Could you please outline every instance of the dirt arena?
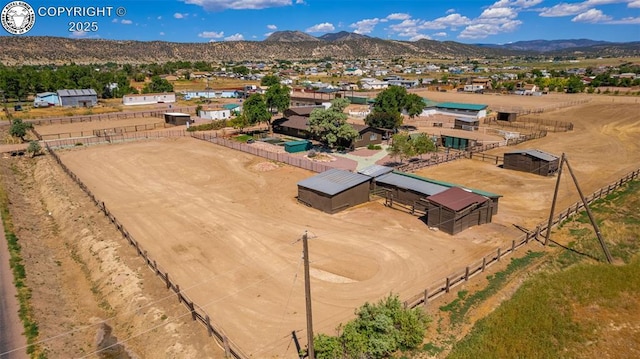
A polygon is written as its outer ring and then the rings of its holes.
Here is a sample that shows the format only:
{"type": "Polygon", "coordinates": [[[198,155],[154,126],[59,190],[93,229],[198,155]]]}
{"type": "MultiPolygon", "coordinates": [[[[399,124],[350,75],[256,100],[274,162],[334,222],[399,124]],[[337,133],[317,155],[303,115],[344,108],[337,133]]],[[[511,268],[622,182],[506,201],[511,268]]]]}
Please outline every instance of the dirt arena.
{"type": "MultiPolygon", "coordinates": [[[[126,127],[131,129],[135,126],[141,126],[141,128],[146,124],[148,128],[152,128],[154,124],[162,125],[165,121],[161,118],[155,117],[141,117],[139,118],[134,118],[107,120],[87,122],[69,123],[46,125],[41,125],[35,126],[36,131],[46,139],[55,139],[57,134],[61,138],[77,137],[86,136],[92,136],[94,130],[107,130],[126,127]]],[[[163,128],[161,125],[157,128],[163,128]]]]}
{"type": "Polygon", "coordinates": [[[290,332],[295,329],[304,339],[305,317],[301,252],[302,244],[296,242],[305,230],[309,230],[314,321],[315,331],[332,334],[339,323],[350,320],[354,310],[366,301],[375,301],[392,292],[406,298],[421,292],[425,287],[496,248],[499,233],[510,232],[512,239],[518,231],[495,224],[476,228],[456,237],[431,231],[417,217],[373,203],[332,216],[296,203],[297,182],[314,174],[297,168],[275,165],[242,153],[191,138],[179,138],[119,145],[99,146],[78,150],[60,151],[61,158],[108,207],[158,263],[162,265],[193,300],[207,311],[213,320],[247,353],[259,358],[284,356],[290,341],[290,332]]]}
{"type": "MultiPolygon", "coordinates": [[[[72,149],[58,152],[62,159],[106,205],[150,254],[182,288],[245,353],[256,358],[291,357],[295,356],[290,334],[295,329],[302,343],[306,342],[304,295],[300,237],[305,230],[309,231],[315,333],[334,334],[336,326],[352,318],[354,310],[366,301],[375,301],[393,291],[403,298],[415,295],[434,282],[474,261],[521,234],[512,224],[533,227],[547,217],[555,179],[502,169],[490,163],[477,160],[463,160],[421,170],[418,174],[502,194],[499,213],[492,224],[472,228],[455,237],[429,230],[418,218],[374,202],[334,215],[329,215],[296,203],[297,182],[314,174],[297,168],[275,164],[253,156],[190,138],[170,139],[72,149]]],[[[574,122],[575,130],[567,133],[551,133],[545,138],[488,152],[499,155],[516,148],[536,148],[557,154],[565,151],[586,195],[640,166],[640,108],[638,98],[594,96],[590,103],[541,114],[541,118],[574,122]]],[[[578,97],[562,95],[535,97],[460,94],[428,92],[422,95],[434,100],[488,104],[492,108],[507,107],[534,108],[574,101],[578,97]]],[[[579,199],[566,171],[561,186],[558,211],[579,199]]]]}

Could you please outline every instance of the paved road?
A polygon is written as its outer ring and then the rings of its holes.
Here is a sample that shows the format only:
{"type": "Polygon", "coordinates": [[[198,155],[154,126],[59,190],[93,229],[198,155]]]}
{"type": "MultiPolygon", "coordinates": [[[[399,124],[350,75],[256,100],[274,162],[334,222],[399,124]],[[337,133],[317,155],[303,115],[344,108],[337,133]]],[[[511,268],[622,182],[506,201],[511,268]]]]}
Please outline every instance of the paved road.
{"type": "Polygon", "coordinates": [[[7,244],[4,233],[4,229],[0,220],[0,359],[29,359],[25,349],[13,350],[17,348],[24,348],[26,345],[26,338],[22,335],[23,327],[18,315],[18,303],[16,297],[16,291],[13,282],[13,276],[9,264],[9,256],[7,244]]]}

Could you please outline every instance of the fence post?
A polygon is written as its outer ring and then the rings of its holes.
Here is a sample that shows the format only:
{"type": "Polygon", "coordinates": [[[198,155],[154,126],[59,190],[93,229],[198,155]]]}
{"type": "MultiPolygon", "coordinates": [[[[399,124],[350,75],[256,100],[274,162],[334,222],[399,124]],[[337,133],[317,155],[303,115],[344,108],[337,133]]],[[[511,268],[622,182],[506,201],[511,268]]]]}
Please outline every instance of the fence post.
{"type": "Polygon", "coordinates": [[[501,257],[501,248],[498,248],[497,251],[497,261],[500,261],[501,257]]]}
{"type": "Polygon", "coordinates": [[[445,289],[446,293],[449,293],[450,291],[450,278],[448,277],[446,277],[446,284],[445,289]]]}
{"type": "Polygon", "coordinates": [[[515,240],[512,240],[512,245],[511,250],[512,254],[515,250],[515,240]]]}
{"type": "Polygon", "coordinates": [[[169,275],[168,272],[165,272],[166,283],[167,289],[170,289],[171,285],[171,283],[169,279],[169,275]]]}
{"type": "Polygon", "coordinates": [[[223,344],[225,352],[225,357],[229,357],[231,353],[230,352],[230,348],[228,338],[225,336],[223,336],[223,344]]]}
{"type": "Polygon", "coordinates": [[[213,334],[213,330],[210,323],[210,317],[207,315],[205,315],[205,320],[208,333],[208,335],[210,338],[213,334]]]}
{"type": "Polygon", "coordinates": [[[468,281],[469,279],[469,274],[470,270],[468,265],[465,269],[465,281],[468,281]]]}
{"type": "Polygon", "coordinates": [[[180,286],[177,284],[175,285],[176,289],[176,293],[180,304],[181,302],[182,304],[182,299],[180,290],[180,286]]]}
{"type": "Polygon", "coordinates": [[[196,320],[196,315],[194,303],[192,300],[190,303],[188,301],[187,304],[190,309],[192,316],[192,318],[195,322],[196,320]]]}
{"type": "Polygon", "coordinates": [[[429,296],[428,295],[428,289],[425,289],[424,292],[424,302],[423,300],[424,306],[426,306],[428,305],[429,296]]]}
{"type": "Polygon", "coordinates": [[[482,266],[482,272],[484,272],[486,268],[486,257],[483,257],[482,266]]]}

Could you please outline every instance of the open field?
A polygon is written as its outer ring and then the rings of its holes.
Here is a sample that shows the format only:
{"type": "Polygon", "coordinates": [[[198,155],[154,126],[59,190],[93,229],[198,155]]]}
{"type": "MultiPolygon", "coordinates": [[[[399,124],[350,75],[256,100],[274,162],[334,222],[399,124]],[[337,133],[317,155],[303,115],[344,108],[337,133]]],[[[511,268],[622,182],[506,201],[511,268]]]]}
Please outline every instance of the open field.
{"type": "Polygon", "coordinates": [[[248,353],[261,358],[285,355],[291,331],[305,328],[302,270],[300,265],[301,243],[294,243],[306,229],[313,238],[310,242],[314,326],[317,332],[333,333],[334,327],[352,317],[354,308],[394,292],[404,297],[418,293],[428,284],[495,248],[499,237],[512,238],[518,234],[515,229],[494,224],[471,229],[454,238],[439,232],[432,232],[417,218],[374,202],[331,216],[296,203],[296,182],[313,174],[303,170],[282,165],[272,171],[260,172],[254,167],[263,161],[249,155],[188,138],[181,138],[120,145],[98,146],[86,149],[60,152],[61,158],[107,206],[158,263],[162,264],[193,300],[207,311],[214,322],[220,325],[230,338],[248,353]]]}

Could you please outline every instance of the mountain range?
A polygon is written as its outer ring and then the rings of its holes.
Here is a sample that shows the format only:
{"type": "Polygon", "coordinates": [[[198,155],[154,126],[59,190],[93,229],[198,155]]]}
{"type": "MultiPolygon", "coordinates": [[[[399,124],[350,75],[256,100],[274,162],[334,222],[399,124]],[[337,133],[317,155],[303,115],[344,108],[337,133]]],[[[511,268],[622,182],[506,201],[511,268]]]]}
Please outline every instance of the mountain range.
{"type": "Polygon", "coordinates": [[[157,41],[144,42],[95,39],[76,39],[57,37],[0,36],[0,62],[5,65],[31,64],[90,63],[115,62],[120,63],[160,63],[170,61],[231,61],[287,59],[292,60],[330,58],[341,59],[418,57],[432,59],[492,58],[510,56],[601,56],[621,57],[626,56],[640,56],[640,42],[616,43],[583,39],[573,40],[545,40],[523,41],[500,45],[482,44],[465,44],[452,41],[439,41],[423,39],[413,42],[381,39],[348,32],[328,33],[317,38],[301,31],[277,31],[263,41],[234,41],[199,43],[176,43],[157,41]]]}

